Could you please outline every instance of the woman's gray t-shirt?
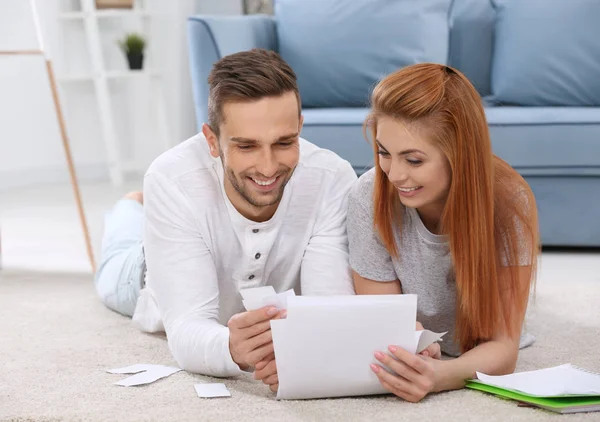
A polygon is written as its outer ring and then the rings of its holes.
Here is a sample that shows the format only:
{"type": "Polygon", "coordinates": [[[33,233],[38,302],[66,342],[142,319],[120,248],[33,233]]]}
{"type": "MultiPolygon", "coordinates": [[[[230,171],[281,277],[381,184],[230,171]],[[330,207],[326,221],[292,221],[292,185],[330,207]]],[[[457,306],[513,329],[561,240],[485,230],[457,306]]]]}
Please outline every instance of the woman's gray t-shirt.
{"type": "MultiPolygon", "coordinates": [[[[417,211],[412,208],[401,207],[401,238],[399,232],[395,235],[399,258],[392,259],[379,237],[373,225],[373,208],[374,168],[360,177],[350,192],[347,219],[347,227],[349,240],[350,266],[362,277],[376,281],[387,282],[400,280],[403,294],[416,294],[418,299],[417,312],[417,320],[427,329],[438,333],[447,332],[440,344],[443,353],[457,357],[460,353],[459,345],[454,341],[456,310],[456,287],[448,240],[446,236],[432,234],[424,225],[417,211]]],[[[521,343],[522,348],[534,341],[530,335],[523,335],[521,343]]]]}

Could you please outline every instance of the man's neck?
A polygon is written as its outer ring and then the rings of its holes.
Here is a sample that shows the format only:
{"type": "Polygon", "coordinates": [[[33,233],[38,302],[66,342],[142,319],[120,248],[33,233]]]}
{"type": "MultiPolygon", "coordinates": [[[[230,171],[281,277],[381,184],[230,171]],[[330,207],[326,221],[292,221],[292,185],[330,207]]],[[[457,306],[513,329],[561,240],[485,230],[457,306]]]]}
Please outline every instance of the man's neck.
{"type": "Polygon", "coordinates": [[[274,204],[269,206],[259,207],[254,206],[246,201],[231,184],[226,182],[225,185],[225,191],[229,200],[236,210],[244,217],[249,220],[257,222],[262,222],[267,221],[273,217],[278,207],[279,203],[274,204]]]}

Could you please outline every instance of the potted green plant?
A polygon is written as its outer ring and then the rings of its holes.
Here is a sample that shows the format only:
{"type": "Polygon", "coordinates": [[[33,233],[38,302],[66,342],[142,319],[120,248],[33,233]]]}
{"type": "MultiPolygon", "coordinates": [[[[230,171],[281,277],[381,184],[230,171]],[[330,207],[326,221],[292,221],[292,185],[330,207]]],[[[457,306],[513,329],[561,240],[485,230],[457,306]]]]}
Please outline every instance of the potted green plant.
{"type": "Polygon", "coordinates": [[[129,33],[123,39],[119,41],[119,45],[126,56],[131,70],[139,70],[143,68],[144,51],[146,46],[146,42],[145,38],[141,35],[136,33],[129,33]]]}

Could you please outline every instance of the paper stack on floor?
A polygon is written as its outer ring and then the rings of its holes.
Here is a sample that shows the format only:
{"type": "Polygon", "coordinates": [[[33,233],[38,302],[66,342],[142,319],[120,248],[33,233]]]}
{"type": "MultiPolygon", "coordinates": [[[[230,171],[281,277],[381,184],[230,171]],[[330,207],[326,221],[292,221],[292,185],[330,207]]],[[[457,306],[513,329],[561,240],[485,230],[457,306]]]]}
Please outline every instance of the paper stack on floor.
{"type": "Polygon", "coordinates": [[[595,374],[573,366],[569,364],[535,371],[530,371],[501,376],[491,376],[477,372],[477,379],[469,380],[466,387],[486,392],[559,413],[571,413],[600,411],[600,374],[595,374]]]}
{"type": "Polygon", "coordinates": [[[373,295],[339,296],[295,296],[292,290],[277,294],[269,286],[242,291],[245,306],[249,310],[271,305],[287,310],[287,319],[271,320],[271,325],[279,382],[277,399],[303,399],[371,395],[389,393],[381,385],[377,377],[370,368],[370,363],[380,363],[373,357],[376,351],[387,352],[389,345],[397,345],[413,353],[419,352],[435,341],[440,340],[442,335],[426,331],[415,332],[417,300],[416,295],[373,295]]]}

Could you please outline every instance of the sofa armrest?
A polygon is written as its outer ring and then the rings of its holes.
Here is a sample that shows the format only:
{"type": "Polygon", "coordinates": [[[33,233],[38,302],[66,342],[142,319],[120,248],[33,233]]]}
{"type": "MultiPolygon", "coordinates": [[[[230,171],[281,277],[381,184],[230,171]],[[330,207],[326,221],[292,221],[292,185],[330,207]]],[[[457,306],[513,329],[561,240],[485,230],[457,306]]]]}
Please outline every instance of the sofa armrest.
{"type": "Polygon", "coordinates": [[[188,17],[188,39],[190,66],[197,126],[199,132],[203,123],[207,121],[208,86],[207,79],[214,63],[224,56],[237,52],[250,50],[254,48],[262,48],[272,50],[277,50],[276,27],[274,18],[267,15],[253,15],[229,16],[206,15],[188,17]]]}

